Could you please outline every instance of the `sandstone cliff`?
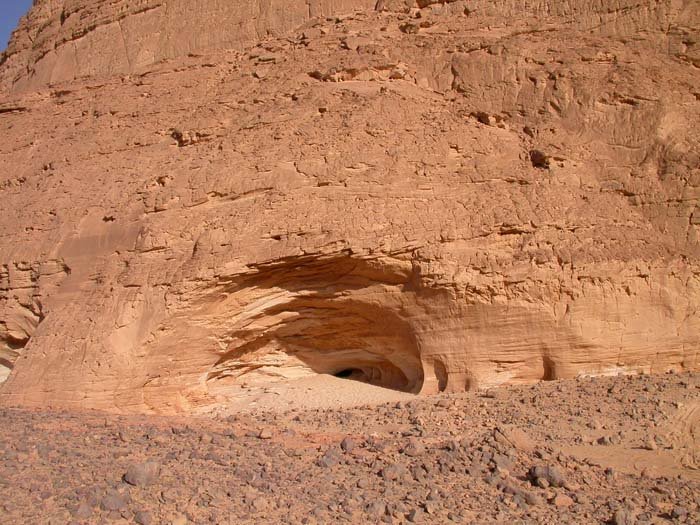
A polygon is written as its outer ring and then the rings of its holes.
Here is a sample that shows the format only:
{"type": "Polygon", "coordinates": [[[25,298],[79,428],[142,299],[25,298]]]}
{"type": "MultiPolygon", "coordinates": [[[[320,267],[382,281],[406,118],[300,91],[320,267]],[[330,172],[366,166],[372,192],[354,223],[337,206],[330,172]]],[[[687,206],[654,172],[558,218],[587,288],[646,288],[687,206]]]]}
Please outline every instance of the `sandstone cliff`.
{"type": "Polygon", "coordinates": [[[205,410],[249,387],[316,373],[330,373],[412,392],[452,391],[589,374],[697,369],[700,346],[700,206],[700,51],[700,6],[693,0],[456,1],[451,3],[347,0],[203,2],[196,9],[183,0],[40,0],[21,23],[0,65],[1,192],[4,210],[0,233],[0,367],[9,377],[0,391],[0,403],[163,412],[205,410]]]}

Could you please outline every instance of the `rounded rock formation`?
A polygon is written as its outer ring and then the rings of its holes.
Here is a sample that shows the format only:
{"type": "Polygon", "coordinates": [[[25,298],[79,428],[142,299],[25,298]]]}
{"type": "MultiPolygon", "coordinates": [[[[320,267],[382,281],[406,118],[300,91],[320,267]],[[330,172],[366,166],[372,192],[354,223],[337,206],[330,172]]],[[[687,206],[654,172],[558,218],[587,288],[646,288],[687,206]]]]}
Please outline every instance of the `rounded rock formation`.
{"type": "Polygon", "coordinates": [[[181,0],[38,0],[17,29],[0,65],[1,192],[4,210],[0,235],[0,381],[0,403],[147,412],[206,411],[238,395],[245,387],[316,374],[330,374],[407,392],[434,393],[597,374],[648,373],[698,368],[700,341],[700,222],[699,55],[700,9],[695,1],[529,2],[522,0],[432,2],[347,0],[203,2],[198,10],[181,0]]]}

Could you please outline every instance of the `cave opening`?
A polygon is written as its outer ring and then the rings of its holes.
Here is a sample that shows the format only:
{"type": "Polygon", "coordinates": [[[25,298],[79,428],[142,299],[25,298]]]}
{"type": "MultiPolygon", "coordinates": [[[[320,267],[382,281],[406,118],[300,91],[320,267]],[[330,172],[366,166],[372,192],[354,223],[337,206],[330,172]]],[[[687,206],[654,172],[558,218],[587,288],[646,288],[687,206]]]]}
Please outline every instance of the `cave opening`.
{"type": "MultiPolygon", "coordinates": [[[[376,380],[381,378],[381,374],[375,369],[371,369],[369,370],[361,368],[344,368],[336,372],[331,373],[331,375],[337,378],[350,380],[370,384],[376,382],[382,386],[389,386],[387,385],[382,385],[381,380],[377,381],[373,381],[373,377],[376,380]]],[[[396,389],[401,390],[403,385],[404,384],[398,386],[396,389]]]]}
{"type": "Polygon", "coordinates": [[[548,356],[543,356],[542,361],[543,371],[542,380],[547,381],[551,381],[557,378],[555,362],[548,356]]]}
{"type": "Polygon", "coordinates": [[[363,377],[365,376],[363,371],[358,369],[348,368],[339,371],[333,374],[337,378],[349,379],[357,377],[363,377]]]}
{"type": "Polygon", "coordinates": [[[444,364],[441,360],[436,359],[433,364],[434,368],[434,372],[435,376],[438,381],[438,392],[442,392],[446,391],[448,382],[448,377],[447,370],[444,364]]]}
{"type": "Polygon", "coordinates": [[[276,268],[258,277],[249,287],[241,287],[236,292],[243,300],[236,298],[237,305],[245,304],[233,325],[228,349],[210,371],[207,378],[210,388],[218,388],[239,383],[262,384],[316,374],[323,374],[408,393],[419,393],[423,384],[423,368],[417,341],[410,322],[400,314],[406,299],[400,281],[409,277],[387,276],[364,262],[345,257],[331,261],[311,262],[291,268],[276,268]]]}

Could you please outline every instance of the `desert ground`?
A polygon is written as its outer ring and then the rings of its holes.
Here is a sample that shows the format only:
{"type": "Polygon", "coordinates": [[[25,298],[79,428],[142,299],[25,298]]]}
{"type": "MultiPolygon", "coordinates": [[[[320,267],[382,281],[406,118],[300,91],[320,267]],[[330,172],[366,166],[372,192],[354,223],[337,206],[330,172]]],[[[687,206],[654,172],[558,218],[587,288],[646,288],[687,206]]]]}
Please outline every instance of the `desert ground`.
{"type": "Polygon", "coordinates": [[[541,523],[545,524],[578,523],[646,524],[700,523],[700,375],[686,373],[677,375],[625,376],[562,380],[469,393],[415,396],[329,376],[292,381],[250,392],[244,404],[201,417],[123,416],[94,412],[57,412],[7,408],[0,410],[0,510],[3,524],[111,524],[368,523],[541,523]]]}

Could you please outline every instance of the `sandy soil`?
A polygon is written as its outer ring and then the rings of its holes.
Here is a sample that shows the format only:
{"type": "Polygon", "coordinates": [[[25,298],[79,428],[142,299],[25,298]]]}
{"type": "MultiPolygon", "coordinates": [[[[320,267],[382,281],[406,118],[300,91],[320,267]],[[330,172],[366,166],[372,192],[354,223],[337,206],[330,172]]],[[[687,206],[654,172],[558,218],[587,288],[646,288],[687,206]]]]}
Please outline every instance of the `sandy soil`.
{"type": "Polygon", "coordinates": [[[349,408],[365,405],[404,401],[415,399],[414,395],[357,381],[351,381],[324,374],[319,374],[281,382],[268,386],[243,389],[224,407],[217,407],[215,414],[222,416],[244,412],[255,412],[260,410],[281,411],[292,409],[316,409],[349,408]]]}

